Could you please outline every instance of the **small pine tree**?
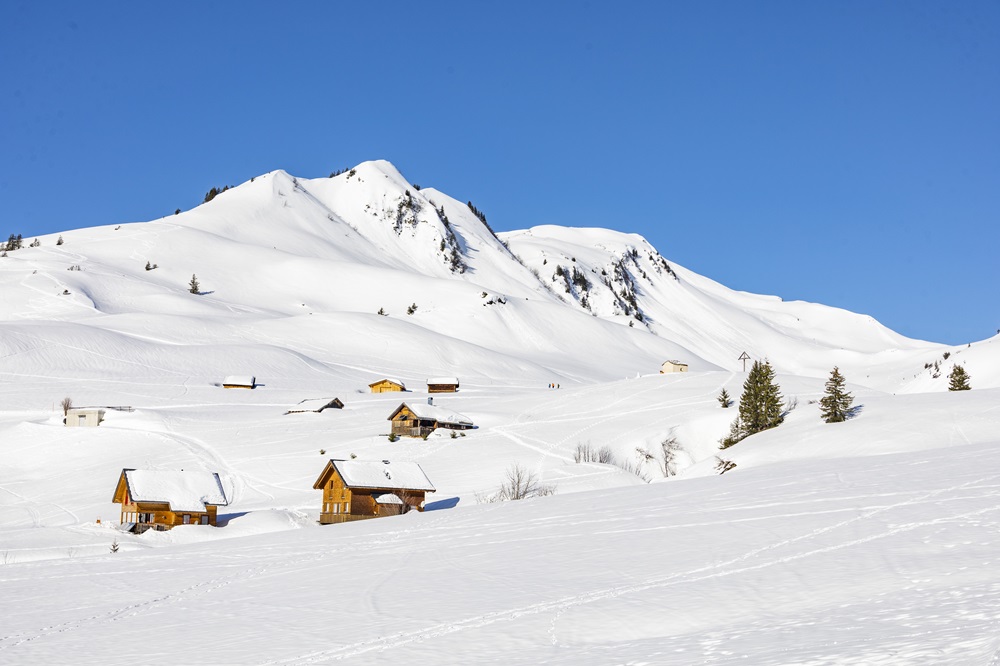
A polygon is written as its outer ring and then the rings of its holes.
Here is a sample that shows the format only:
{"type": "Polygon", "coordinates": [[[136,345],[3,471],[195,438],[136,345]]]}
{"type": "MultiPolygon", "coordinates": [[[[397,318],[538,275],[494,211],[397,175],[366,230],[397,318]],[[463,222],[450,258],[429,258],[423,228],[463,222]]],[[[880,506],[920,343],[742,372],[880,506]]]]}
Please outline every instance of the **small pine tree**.
{"type": "Polygon", "coordinates": [[[193,294],[200,294],[200,287],[199,283],[195,274],[193,274],[191,279],[189,283],[189,292],[193,294]]]}
{"type": "Polygon", "coordinates": [[[114,554],[115,553],[119,552],[119,545],[116,539],[114,539],[110,547],[110,552],[114,554]]]}
{"type": "Polygon", "coordinates": [[[820,399],[821,415],[826,423],[844,422],[851,416],[851,407],[854,397],[844,391],[845,378],[839,373],[839,368],[835,366],[831,372],[830,376],[825,385],[825,395],[820,399]]]}
{"type": "Polygon", "coordinates": [[[717,399],[720,404],[722,408],[728,408],[732,403],[730,396],[725,388],[722,389],[717,399]]]}
{"type": "Polygon", "coordinates": [[[956,391],[971,390],[970,380],[971,378],[963,366],[956,364],[949,375],[949,391],[956,391]]]}
{"type": "Polygon", "coordinates": [[[415,303],[414,303],[407,307],[407,314],[410,315],[414,314],[418,307],[415,303]]]}
{"type": "Polygon", "coordinates": [[[148,271],[152,270],[152,264],[148,260],[145,266],[145,270],[148,271]]]}
{"type": "Polygon", "coordinates": [[[747,436],[775,427],[782,422],[782,398],[779,387],[774,381],[775,376],[773,369],[768,362],[755,361],[744,384],[739,407],[740,417],[747,436]]]}
{"type": "Polygon", "coordinates": [[[729,434],[720,440],[720,449],[725,449],[734,445],[749,435],[739,416],[731,423],[729,434]]]}
{"type": "Polygon", "coordinates": [[[59,246],[63,245],[64,244],[64,240],[62,236],[60,235],[57,240],[56,245],[59,246]]]}

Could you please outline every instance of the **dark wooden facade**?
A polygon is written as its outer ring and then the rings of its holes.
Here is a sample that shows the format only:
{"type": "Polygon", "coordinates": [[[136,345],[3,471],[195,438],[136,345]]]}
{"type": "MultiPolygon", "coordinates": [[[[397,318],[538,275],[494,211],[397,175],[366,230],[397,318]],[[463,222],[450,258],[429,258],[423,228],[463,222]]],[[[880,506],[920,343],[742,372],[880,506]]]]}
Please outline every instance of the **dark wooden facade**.
{"type": "Polygon", "coordinates": [[[179,525],[206,525],[217,526],[217,505],[206,503],[204,511],[173,511],[169,502],[155,501],[144,501],[131,497],[126,478],[126,472],[132,470],[123,470],[113,496],[113,502],[121,504],[121,524],[129,526],[129,531],[139,533],[149,530],[165,531],[179,525]]]}
{"type": "Polygon", "coordinates": [[[314,484],[314,489],[321,489],[323,493],[322,504],[319,520],[320,524],[333,524],[402,514],[412,510],[422,511],[426,493],[433,492],[433,488],[403,488],[387,486],[383,487],[348,485],[336,468],[335,461],[330,461],[314,484]]]}
{"type": "Polygon", "coordinates": [[[455,430],[464,430],[471,429],[475,426],[470,422],[458,422],[443,420],[435,414],[416,413],[420,410],[415,410],[404,402],[390,415],[391,431],[395,436],[418,437],[426,437],[438,428],[443,428],[455,430]]]}

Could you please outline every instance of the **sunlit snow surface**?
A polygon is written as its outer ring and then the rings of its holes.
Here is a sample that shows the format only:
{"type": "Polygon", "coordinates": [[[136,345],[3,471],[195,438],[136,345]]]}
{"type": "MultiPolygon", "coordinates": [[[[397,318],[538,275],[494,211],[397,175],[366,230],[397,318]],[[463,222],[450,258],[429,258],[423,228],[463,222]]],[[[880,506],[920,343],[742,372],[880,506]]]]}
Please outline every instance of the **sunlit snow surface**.
{"type": "Polygon", "coordinates": [[[502,235],[522,264],[460,202],[432,189],[414,189],[387,163],[376,161],[333,179],[297,180],[279,171],[259,177],[192,211],[148,223],[68,231],[0,258],[0,664],[309,664],[348,659],[354,663],[641,664],[1000,664],[1000,460],[1000,337],[954,348],[907,340],[861,314],[736,292],[671,263],[676,281],[641,237],[603,230],[544,227],[502,235]],[[424,513],[319,527],[320,493],[311,487],[329,459],[417,462],[435,487],[424,513]],[[218,472],[230,505],[220,508],[220,527],[188,526],[137,536],[120,532],[113,492],[122,468],[218,472]],[[737,400],[745,376],[736,357],[743,351],[774,361],[783,394],[796,405],[780,427],[718,451],[737,409],[719,407],[721,388],[737,400]],[[456,374],[461,391],[434,396],[435,407],[469,417],[476,429],[388,442],[389,416],[402,402],[426,405],[426,378],[456,374]],[[832,365],[844,370],[859,411],[845,424],[823,424],[817,403],[832,365]],[[516,462],[556,490],[554,496],[503,504],[482,503],[516,462]],[[630,269],[645,321],[629,318],[599,276],[636,247],[630,269]],[[586,306],[552,280],[555,264],[585,272],[593,284],[586,306]],[[98,428],[64,427],[59,402],[107,408],[98,428]],[[606,447],[636,471],[575,460],[579,446],[606,447]],[[339,396],[345,408],[286,415],[289,406],[317,396],[339,396]],[[975,391],[947,393],[947,372],[956,361],[967,366],[975,391]],[[368,383],[396,376],[413,391],[372,395],[368,383]],[[674,477],[664,479],[661,442],[678,442],[674,477]],[[255,375],[253,390],[222,389],[228,375],[255,375]],[[453,271],[441,241],[460,247],[466,271],[453,271]],[[656,374],[668,357],[689,363],[689,374],[656,374]],[[717,455],[737,465],[719,477],[717,455]],[[203,293],[188,293],[190,275],[197,274],[203,293]]]}

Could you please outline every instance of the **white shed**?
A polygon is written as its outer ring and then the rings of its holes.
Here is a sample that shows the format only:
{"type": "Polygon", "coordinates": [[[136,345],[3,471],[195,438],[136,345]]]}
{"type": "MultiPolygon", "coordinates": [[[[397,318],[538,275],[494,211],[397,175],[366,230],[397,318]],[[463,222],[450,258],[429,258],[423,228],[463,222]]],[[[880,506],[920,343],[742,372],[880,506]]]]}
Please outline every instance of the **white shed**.
{"type": "Polygon", "coordinates": [[[660,374],[682,372],[688,372],[688,365],[676,360],[667,360],[661,365],[660,374]]]}
{"type": "Polygon", "coordinates": [[[105,410],[97,408],[71,408],[66,411],[66,416],[64,420],[65,425],[69,427],[96,427],[104,420],[105,410]]]}

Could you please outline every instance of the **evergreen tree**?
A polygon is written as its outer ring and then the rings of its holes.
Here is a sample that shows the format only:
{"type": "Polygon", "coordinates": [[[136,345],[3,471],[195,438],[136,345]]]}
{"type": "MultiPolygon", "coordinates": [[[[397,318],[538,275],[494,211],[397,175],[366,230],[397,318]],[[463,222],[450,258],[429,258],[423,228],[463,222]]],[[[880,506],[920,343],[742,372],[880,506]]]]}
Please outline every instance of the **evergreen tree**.
{"type": "Polygon", "coordinates": [[[724,449],[729,448],[748,436],[748,434],[739,416],[731,424],[729,434],[720,440],[720,449],[724,449]]]}
{"type": "Polygon", "coordinates": [[[831,372],[830,376],[825,385],[825,395],[820,399],[821,415],[826,423],[842,422],[851,416],[851,407],[854,397],[844,391],[845,378],[839,373],[839,368],[835,366],[831,372]]]}
{"type": "Polygon", "coordinates": [[[949,375],[949,391],[971,390],[970,380],[970,376],[965,370],[963,366],[955,365],[949,375]]]}
{"type": "Polygon", "coordinates": [[[768,362],[755,361],[744,384],[739,407],[740,419],[747,436],[775,427],[782,422],[782,397],[778,385],[774,383],[774,371],[768,362]]]}
{"type": "Polygon", "coordinates": [[[200,294],[200,287],[199,283],[195,274],[193,274],[191,279],[189,283],[189,292],[193,294],[200,294]]]}
{"type": "Polygon", "coordinates": [[[730,396],[724,387],[717,398],[718,401],[723,408],[728,408],[732,403],[730,396]]]}

